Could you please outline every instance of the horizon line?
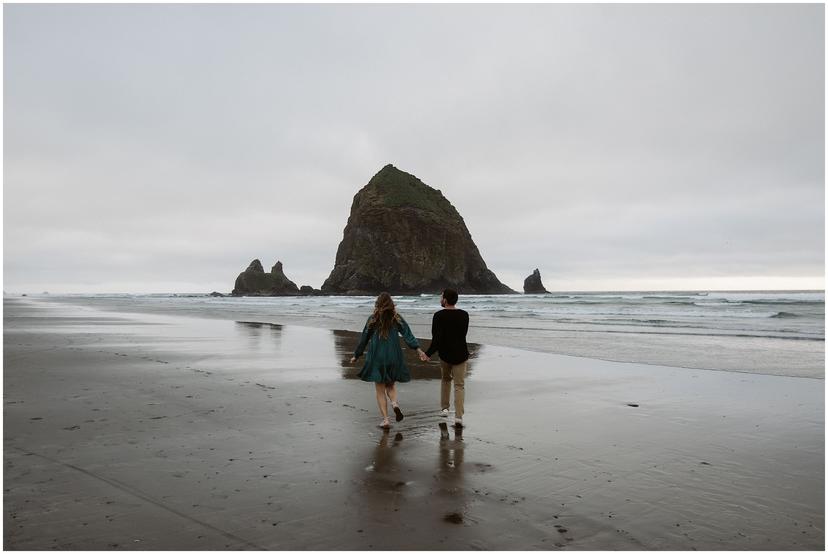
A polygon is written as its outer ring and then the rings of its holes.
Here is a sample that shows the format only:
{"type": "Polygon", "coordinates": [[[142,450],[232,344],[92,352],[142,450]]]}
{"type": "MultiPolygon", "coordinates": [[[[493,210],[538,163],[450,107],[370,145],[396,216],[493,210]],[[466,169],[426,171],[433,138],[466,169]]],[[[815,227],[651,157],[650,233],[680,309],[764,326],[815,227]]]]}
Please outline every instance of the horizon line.
{"type": "MultiPolygon", "coordinates": [[[[465,296],[513,296],[517,295],[534,296],[542,296],[546,294],[571,293],[579,294],[584,293],[635,293],[668,292],[675,293],[690,292],[697,293],[701,292],[714,293],[765,292],[825,292],[825,289],[776,289],[759,288],[755,289],[606,289],[584,290],[565,289],[559,290],[549,290],[545,293],[529,293],[517,291],[513,293],[489,294],[466,293],[465,296]]],[[[3,291],[3,297],[12,296],[79,295],[114,294],[170,295],[209,295],[213,292],[221,291],[153,292],[131,291],[68,292],[15,292],[3,291]]],[[[237,298],[245,297],[258,298],[298,297],[346,297],[369,296],[373,295],[322,294],[304,295],[300,294],[292,295],[233,295],[228,292],[220,294],[237,298]]],[[[440,295],[439,291],[432,293],[392,294],[392,296],[407,296],[440,295]]]]}

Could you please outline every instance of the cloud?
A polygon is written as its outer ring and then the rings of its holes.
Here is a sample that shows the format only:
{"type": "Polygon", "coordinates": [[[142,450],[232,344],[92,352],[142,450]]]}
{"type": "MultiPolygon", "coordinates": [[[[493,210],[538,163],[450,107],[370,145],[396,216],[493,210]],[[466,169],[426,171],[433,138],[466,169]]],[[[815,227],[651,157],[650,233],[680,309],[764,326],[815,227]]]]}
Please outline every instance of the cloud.
{"type": "Polygon", "coordinates": [[[824,5],[756,5],[241,5],[10,5],[5,12],[4,288],[12,290],[48,283],[55,290],[108,289],[121,283],[158,291],[159,283],[230,289],[235,275],[257,256],[268,266],[280,258],[293,281],[319,286],[330,271],[354,193],[385,163],[392,163],[442,190],[464,217],[489,267],[516,289],[534,267],[564,283],[599,282],[607,288],[626,288],[634,282],[667,287],[678,277],[752,283],[764,277],[821,283],[824,273],[824,5]]]}

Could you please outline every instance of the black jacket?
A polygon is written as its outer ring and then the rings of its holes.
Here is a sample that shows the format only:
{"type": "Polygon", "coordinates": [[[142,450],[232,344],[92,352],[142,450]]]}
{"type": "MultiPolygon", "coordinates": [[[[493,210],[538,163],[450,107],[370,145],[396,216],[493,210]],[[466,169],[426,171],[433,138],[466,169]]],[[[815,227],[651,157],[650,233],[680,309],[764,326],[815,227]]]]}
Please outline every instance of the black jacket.
{"type": "Polygon", "coordinates": [[[432,341],[426,353],[429,357],[437,351],[441,360],[451,364],[459,364],[468,360],[469,354],[466,339],[469,322],[469,316],[467,312],[461,309],[444,309],[434,313],[432,324],[432,341]]]}

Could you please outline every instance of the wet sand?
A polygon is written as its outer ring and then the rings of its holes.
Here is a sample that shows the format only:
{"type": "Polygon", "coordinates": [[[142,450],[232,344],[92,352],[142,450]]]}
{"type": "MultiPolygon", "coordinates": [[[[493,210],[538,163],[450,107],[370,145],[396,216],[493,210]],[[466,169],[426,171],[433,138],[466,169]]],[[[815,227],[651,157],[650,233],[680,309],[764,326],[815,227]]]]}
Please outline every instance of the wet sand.
{"type": "Polygon", "coordinates": [[[119,314],[28,299],[4,300],[4,549],[53,549],[218,550],[222,549],[617,550],[633,549],[822,550],[824,545],[824,384],[823,380],[616,363],[488,346],[476,346],[467,381],[466,430],[439,429],[439,366],[408,358],[415,379],[400,386],[400,400],[407,417],[389,432],[381,431],[372,386],[355,378],[357,368],[346,363],[356,341],[356,333],[294,326],[144,314],[119,314]]]}

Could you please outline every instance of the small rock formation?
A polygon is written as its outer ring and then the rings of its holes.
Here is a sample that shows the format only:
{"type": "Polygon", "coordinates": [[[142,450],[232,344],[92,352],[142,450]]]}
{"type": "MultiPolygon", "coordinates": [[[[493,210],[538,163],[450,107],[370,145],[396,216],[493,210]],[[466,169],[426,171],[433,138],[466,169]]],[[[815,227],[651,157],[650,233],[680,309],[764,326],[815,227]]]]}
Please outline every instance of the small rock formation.
{"type": "Polygon", "coordinates": [[[246,270],[237,277],[234,288],[231,294],[235,296],[282,296],[299,295],[299,290],[297,285],[286,277],[282,268],[282,264],[279,260],[272,268],[270,273],[265,273],[260,260],[254,259],[246,270]]]}
{"type": "Polygon", "coordinates": [[[301,295],[307,296],[316,295],[320,295],[321,291],[317,289],[313,289],[311,286],[307,285],[302,285],[299,290],[301,295]]]}
{"type": "Polygon", "coordinates": [[[461,216],[441,192],[426,185],[415,176],[402,171],[389,164],[382,168],[354,197],[349,218],[336,255],[334,268],[320,290],[325,294],[361,294],[372,295],[384,291],[394,294],[437,293],[448,286],[462,294],[498,294],[515,292],[497,279],[494,273],[488,269],[461,216]]]}
{"type": "Polygon", "coordinates": [[[226,295],[216,291],[212,291],[208,296],[215,297],[225,297],[226,295]]]}
{"type": "Polygon", "coordinates": [[[542,294],[548,292],[543,285],[541,280],[540,271],[536,268],[531,275],[528,276],[524,281],[524,292],[528,294],[542,294]]]}

